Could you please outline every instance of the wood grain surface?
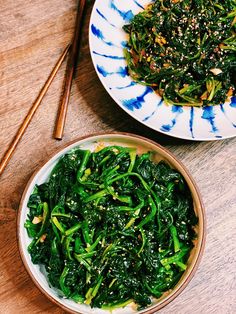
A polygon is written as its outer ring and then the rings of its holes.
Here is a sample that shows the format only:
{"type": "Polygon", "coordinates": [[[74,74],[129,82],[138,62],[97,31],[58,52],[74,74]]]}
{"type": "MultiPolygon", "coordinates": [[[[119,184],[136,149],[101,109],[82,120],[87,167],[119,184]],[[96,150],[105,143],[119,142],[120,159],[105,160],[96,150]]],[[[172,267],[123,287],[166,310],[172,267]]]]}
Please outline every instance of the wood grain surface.
{"type": "MultiPolygon", "coordinates": [[[[212,314],[236,314],[236,138],[214,142],[193,142],[174,139],[155,132],[143,126],[129,116],[118,107],[106,92],[96,75],[91,61],[88,44],[88,28],[91,6],[89,7],[85,21],[80,58],[72,88],[64,137],[62,141],[56,141],[53,136],[57,110],[60,102],[65,71],[65,64],[61,69],[34,117],[4,173],[0,179],[0,313],[7,314],[64,313],[64,311],[54,305],[36,288],[26,272],[20,258],[17,247],[16,230],[16,216],[19,203],[24,187],[35,169],[44,162],[57,150],[78,137],[97,132],[116,131],[130,132],[148,137],[160,143],[174,153],[186,166],[192,174],[198,185],[205,205],[207,217],[207,241],[204,255],[196,275],[182,294],[159,313],[166,314],[212,314]]],[[[0,0],[0,158],[2,157],[22,121],[46,80],[56,61],[72,38],[77,6],[76,0],[16,0],[0,0]]]]}

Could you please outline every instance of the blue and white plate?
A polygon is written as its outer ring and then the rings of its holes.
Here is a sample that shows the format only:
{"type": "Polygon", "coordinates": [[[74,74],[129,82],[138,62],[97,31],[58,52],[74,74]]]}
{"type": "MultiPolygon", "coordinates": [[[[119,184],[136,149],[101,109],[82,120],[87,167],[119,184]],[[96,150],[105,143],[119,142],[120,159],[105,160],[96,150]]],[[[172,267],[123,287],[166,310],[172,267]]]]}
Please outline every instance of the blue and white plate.
{"type": "Polygon", "coordinates": [[[89,34],[90,48],[92,58],[94,66],[101,81],[104,86],[113,99],[117,102],[119,106],[134,118],[145,125],[157,131],[176,137],[191,140],[217,140],[236,136],[236,97],[232,97],[230,102],[214,106],[210,106],[203,108],[196,108],[166,105],[160,97],[150,88],[139,84],[133,81],[128,72],[123,50],[127,42],[127,34],[123,31],[122,26],[130,21],[134,15],[141,11],[152,0],[97,0],[94,5],[91,17],[89,34]]]}

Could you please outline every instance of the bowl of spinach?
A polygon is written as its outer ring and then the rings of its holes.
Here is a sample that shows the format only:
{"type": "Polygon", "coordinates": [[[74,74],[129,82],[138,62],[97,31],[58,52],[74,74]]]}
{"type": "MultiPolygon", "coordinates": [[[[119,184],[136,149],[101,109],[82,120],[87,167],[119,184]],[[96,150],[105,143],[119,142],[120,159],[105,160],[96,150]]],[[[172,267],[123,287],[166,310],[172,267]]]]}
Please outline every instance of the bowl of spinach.
{"type": "Polygon", "coordinates": [[[105,89],[119,106],[131,116],[141,123],[159,132],[175,137],[191,140],[217,140],[236,136],[236,25],[236,0],[223,1],[199,0],[133,0],[128,1],[110,0],[95,0],[91,16],[89,30],[89,42],[91,57],[98,76],[105,89]]]}
{"type": "Polygon", "coordinates": [[[186,286],[195,272],[202,254],[205,240],[205,217],[203,205],[197,188],[191,176],[185,168],[171,153],[151,140],[131,134],[115,133],[91,136],[78,140],[57,153],[34,174],[27,185],[23,194],[18,215],[18,230],[19,248],[24,265],[36,285],[48,298],[67,311],[73,313],[113,313],[117,314],[140,313],[153,313],[173,300],[186,286]]]}

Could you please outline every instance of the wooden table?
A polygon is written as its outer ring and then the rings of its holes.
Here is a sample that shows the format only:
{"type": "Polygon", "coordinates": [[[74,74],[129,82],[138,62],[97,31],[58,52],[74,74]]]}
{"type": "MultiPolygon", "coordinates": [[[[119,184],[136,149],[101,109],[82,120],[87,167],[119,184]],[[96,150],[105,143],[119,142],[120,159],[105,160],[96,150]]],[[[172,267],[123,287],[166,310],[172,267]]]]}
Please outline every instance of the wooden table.
{"type": "MultiPolygon", "coordinates": [[[[208,224],[206,249],[200,266],[194,278],[182,294],[169,305],[159,312],[167,314],[211,313],[224,314],[236,313],[236,186],[236,138],[214,142],[190,142],[171,138],[150,130],[131,118],[114,103],[101,84],[94,71],[89,52],[88,41],[88,30],[90,7],[85,23],[80,60],[73,86],[64,137],[62,141],[55,141],[52,136],[58,107],[60,100],[65,70],[65,66],[62,67],[19,145],[11,161],[0,180],[0,312],[5,314],[64,313],[47,299],[34,285],[25,270],[18,252],[16,234],[16,215],[21,195],[28,180],[36,168],[45,161],[57,150],[78,137],[97,132],[122,131],[136,133],[150,138],[162,144],[174,153],[190,170],[200,189],[205,204],[208,224]]],[[[16,0],[0,0],[0,159],[48,76],[53,66],[65,47],[71,41],[76,11],[76,0],[70,0],[16,0]]]]}

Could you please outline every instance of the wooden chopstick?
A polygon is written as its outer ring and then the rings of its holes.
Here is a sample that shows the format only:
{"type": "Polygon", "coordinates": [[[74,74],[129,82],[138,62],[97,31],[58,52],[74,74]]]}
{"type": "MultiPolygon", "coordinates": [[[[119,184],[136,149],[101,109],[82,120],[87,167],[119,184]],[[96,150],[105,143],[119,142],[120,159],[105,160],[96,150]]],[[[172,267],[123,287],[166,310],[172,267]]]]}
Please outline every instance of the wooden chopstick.
{"type": "Polygon", "coordinates": [[[24,133],[30,122],[33,116],[40,104],[47,91],[53,80],[58,71],[66,56],[69,50],[70,46],[71,45],[68,45],[59,59],[56,64],[45,84],[39,94],[36,100],[33,104],[23,122],[18,130],[18,131],[15,137],[11,143],[8,149],[4,155],[0,163],[0,177],[8,163],[9,162],[12,155],[24,133]]]}
{"type": "Polygon", "coordinates": [[[83,18],[84,9],[85,9],[86,0],[79,0],[79,5],[78,5],[76,21],[75,26],[74,36],[73,38],[71,50],[68,58],[66,74],[64,90],[61,103],[59,110],[56,124],[55,133],[54,135],[55,139],[61,140],[63,136],[64,127],[65,123],[68,105],[70,97],[70,94],[73,76],[75,71],[76,63],[78,56],[80,40],[81,26],[83,18]]]}

